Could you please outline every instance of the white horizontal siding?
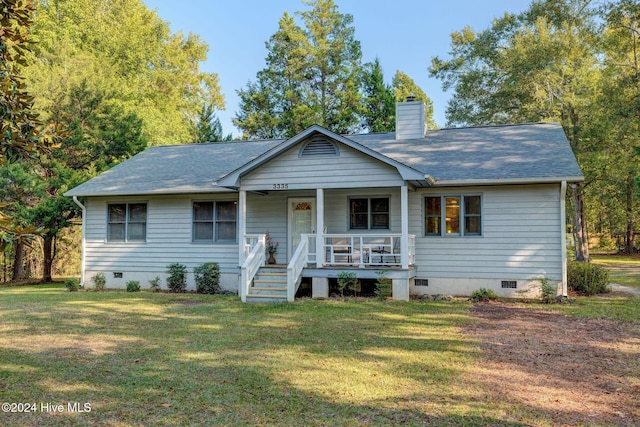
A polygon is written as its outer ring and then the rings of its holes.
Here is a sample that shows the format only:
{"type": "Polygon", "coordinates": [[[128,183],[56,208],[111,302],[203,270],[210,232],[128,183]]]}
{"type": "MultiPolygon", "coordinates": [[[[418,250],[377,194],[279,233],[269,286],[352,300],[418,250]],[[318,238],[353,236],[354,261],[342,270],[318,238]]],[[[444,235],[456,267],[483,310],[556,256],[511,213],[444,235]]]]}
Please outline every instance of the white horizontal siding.
{"type": "Polygon", "coordinates": [[[105,272],[108,280],[114,272],[135,273],[136,277],[147,277],[152,278],[158,275],[163,277],[168,265],[176,262],[186,265],[189,272],[189,283],[193,285],[192,271],[194,267],[207,262],[217,262],[223,274],[238,274],[238,243],[205,244],[192,242],[192,200],[237,200],[237,193],[193,196],[167,196],[142,198],[138,197],[90,198],[86,201],[87,216],[85,266],[88,278],[97,272],[105,272]],[[108,242],[106,238],[107,222],[107,204],[112,203],[147,202],[147,242],[108,242]]]}
{"type": "Polygon", "coordinates": [[[437,189],[428,189],[410,193],[410,233],[416,234],[416,264],[418,268],[417,277],[447,279],[472,279],[521,280],[544,276],[550,279],[561,279],[561,253],[559,185],[524,186],[517,186],[437,189]],[[424,196],[440,194],[482,194],[482,236],[459,237],[455,236],[433,237],[424,237],[424,196]]]}
{"type": "Polygon", "coordinates": [[[322,156],[300,157],[299,154],[304,142],[291,148],[255,170],[242,177],[241,184],[242,189],[249,191],[273,190],[274,186],[285,185],[288,190],[324,188],[361,188],[395,186],[401,186],[403,181],[396,169],[347,146],[339,145],[339,156],[322,156]]]}

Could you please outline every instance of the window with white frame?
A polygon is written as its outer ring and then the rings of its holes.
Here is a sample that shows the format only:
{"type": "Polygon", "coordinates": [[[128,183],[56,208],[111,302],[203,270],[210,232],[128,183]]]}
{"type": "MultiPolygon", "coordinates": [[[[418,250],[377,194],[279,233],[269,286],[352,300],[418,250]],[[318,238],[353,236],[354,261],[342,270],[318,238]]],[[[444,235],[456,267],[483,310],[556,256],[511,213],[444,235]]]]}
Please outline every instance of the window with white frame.
{"type": "Polygon", "coordinates": [[[193,241],[200,243],[225,242],[237,242],[237,202],[233,201],[203,201],[193,203],[193,241]]]}
{"type": "Polygon", "coordinates": [[[389,197],[374,197],[370,198],[349,198],[350,212],[350,229],[389,229],[389,197]]]}
{"type": "Polygon", "coordinates": [[[146,241],[147,218],[147,203],[118,203],[118,204],[108,204],[107,235],[107,241],[122,242],[142,242],[146,241]]]}
{"type": "Polygon", "coordinates": [[[481,195],[443,195],[441,196],[429,196],[425,197],[424,213],[425,215],[425,235],[430,236],[480,236],[482,232],[481,205],[481,195]]]}

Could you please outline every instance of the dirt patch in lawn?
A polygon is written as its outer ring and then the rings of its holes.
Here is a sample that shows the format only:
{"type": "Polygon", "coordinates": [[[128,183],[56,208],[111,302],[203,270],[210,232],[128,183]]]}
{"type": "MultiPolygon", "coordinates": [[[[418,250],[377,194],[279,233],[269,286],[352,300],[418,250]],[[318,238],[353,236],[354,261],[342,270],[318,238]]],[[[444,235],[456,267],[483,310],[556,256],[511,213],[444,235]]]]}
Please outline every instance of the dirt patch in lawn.
{"type": "Polygon", "coordinates": [[[637,324],[598,319],[586,319],[502,303],[475,304],[470,310],[476,322],[465,327],[465,332],[478,340],[481,354],[477,367],[479,378],[492,400],[510,405],[517,422],[518,415],[542,413],[547,425],[640,425],[640,331],[637,324]]]}

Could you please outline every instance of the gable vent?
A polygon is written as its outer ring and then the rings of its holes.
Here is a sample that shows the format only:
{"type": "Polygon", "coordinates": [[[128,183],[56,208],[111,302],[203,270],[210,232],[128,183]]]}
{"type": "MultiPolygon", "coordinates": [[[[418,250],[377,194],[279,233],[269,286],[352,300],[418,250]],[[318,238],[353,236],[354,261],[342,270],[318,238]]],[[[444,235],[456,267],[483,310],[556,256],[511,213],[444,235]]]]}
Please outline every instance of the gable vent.
{"type": "Polygon", "coordinates": [[[321,137],[314,137],[309,140],[302,148],[300,153],[300,157],[328,156],[339,156],[338,147],[331,141],[325,138],[321,137]]]}

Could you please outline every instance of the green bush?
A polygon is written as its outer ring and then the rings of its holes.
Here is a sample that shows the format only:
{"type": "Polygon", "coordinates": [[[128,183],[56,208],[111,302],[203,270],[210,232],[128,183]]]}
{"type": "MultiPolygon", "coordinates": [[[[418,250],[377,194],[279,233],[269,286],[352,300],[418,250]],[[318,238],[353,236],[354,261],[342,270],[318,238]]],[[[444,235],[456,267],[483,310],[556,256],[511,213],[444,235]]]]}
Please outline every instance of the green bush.
{"type": "Polygon", "coordinates": [[[392,280],[387,277],[387,270],[380,270],[375,272],[377,277],[376,280],[376,287],[375,291],[379,299],[383,300],[389,297],[391,297],[392,293],[392,280]]]}
{"type": "Polygon", "coordinates": [[[174,263],[167,266],[167,286],[170,291],[178,293],[186,291],[186,281],[187,269],[185,265],[178,263],[174,263]]]}
{"type": "Polygon", "coordinates": [[[79,290],[80,286],[80,282],[79,279],[75,278],[67,278],[65,281],[65,285],[67,289],[71,292],[75,292],[79,290]]]}
{"type": "Polygon", "coordinates": [[[139,292],[141,288],[140,283],[139,281],[135,280],[131,280],[126,283],[126,291],[129,292],[139,292]]]}
{"type": "Polygon", "coordinates": [[[483,302],[498,299],[498,295],[493,291],[485,288],[481,288],[476,290],[470,295],[469,300],[473,302],[483,302]]]}
{"type": "Polygon", "coordinates": [[[161,286],[160,284],[161,280],[159,276],[157,276],[153,279],[149,280],[149,286],[151,290],[155,292],[159,292],[161,290],[161,286]]]}
{"type": "Polygon", "coordinates": [[[211,294],[219,293],[221,289],[219,282],[220,274],[219,265],[216,263],[206,263],[194,268],[194,273],[196,285],[196,293],[211,294]]]}
{"type": "Polygon", "coordinates": [[[568,263],[568,288],[576,293],[586,295],[592,295],[610,292],[608,286],[609,280],[608,271],[602,267],[598,265],[586,262],[577,262],[573,261],[568,263]]]}
{"type": "Polygon", "coordinates": [[[541,288],[541,294],[542,302],[547,304],[556,302],[557,287],[549,283],[549,279],[543,277],[540,278],[541,288]]]}
{"type": "Polygon", "coordinates": [[[96,291],[100,291],[104,290],[106,283],[106,278],[104,273],[100,272],[101,273],[97,273],[90,278],[92,279],[90,279],[93,284],[94,288],[96,291]]]}
{"type": "Polygon", "coordinates": [[[356,274],[352,272],[340,272],[337,277],[338,288],[340,289],[342,297],[344,298],[344,292],[352,290],[355,291],[355,286],[357,282],[356,274]]]}

